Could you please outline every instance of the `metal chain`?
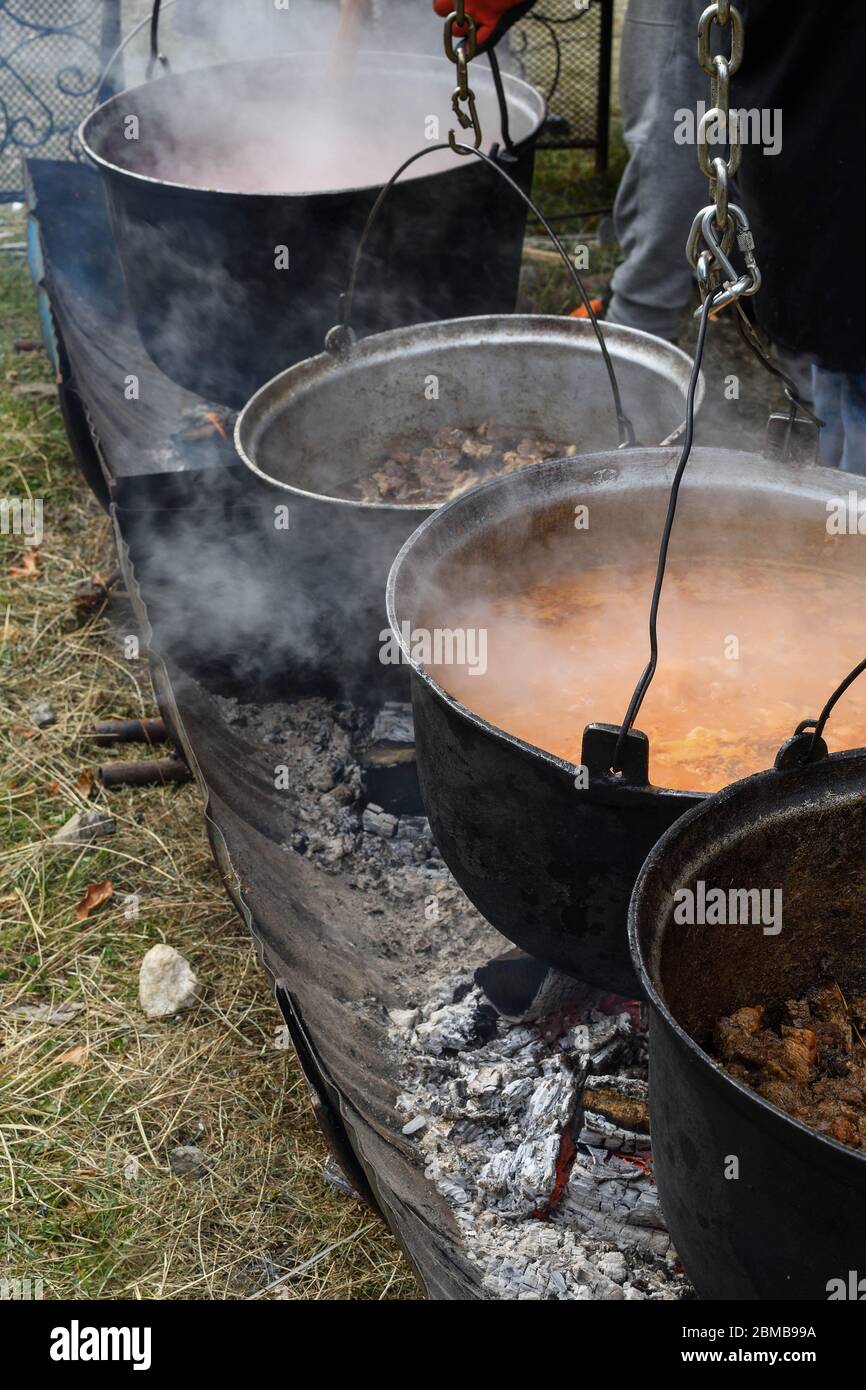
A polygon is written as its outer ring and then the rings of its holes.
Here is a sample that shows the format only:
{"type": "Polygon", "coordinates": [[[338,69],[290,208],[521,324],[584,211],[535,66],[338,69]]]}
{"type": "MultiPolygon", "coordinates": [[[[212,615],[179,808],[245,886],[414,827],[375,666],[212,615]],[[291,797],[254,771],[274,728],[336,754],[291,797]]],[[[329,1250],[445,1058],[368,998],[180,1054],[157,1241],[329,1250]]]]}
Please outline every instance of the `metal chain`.
{"type": "MultiPolygon", "coordinates": [[[[454,0],[455,6],[444,22],[444,43],[446,56],[457,66],[458,84],[452,96],[452,108],[463,130],[472,130],[475,138],[475,149],[479,149],[482,142],[482,132],[476,104],[476,96],[469,84],[469,64],[477,52],[477,28],[474,18],[465,10],[466,0],[454,0]],[[454,26],[467,32],[461,35],[455,44],[454,26]]],[[[452,129],[449,133],[449,144],[454,153],[467,154],[467,149],[457,142],[456,132],[452,129]]]]}
{"type": "Polygon", "coordinates": [[[744,28],[742,16],[730,0],[717,0],[703,11],[699,23],[697,53],[700,64],[711,80],[711,104],[699,123],[697,135],[698,159],[701,170],[708,178],[711,204],[700,211],[694,219],[687,245],[688,259],[698,277],[702,299],[712,298],[711,317],[716,317],[725,307],[757,292],[761,284],[761,275],[755,255],[755,243],[746,215],[740,207],[730,202],[730,184],[740,165],[742,152],[739,124],[731,120],[730,99],[730,81],[742,64],[744,49],[744,28]],[[713,27],[730,30],[730,51],[727,55],[711,53],[713,27]],[[723,133],[729,150],[728,160],[710,154],[710,134],[723,133]],[[735,237],[745,264],[744,273],[739,273],[730,258],[735,237]]]}

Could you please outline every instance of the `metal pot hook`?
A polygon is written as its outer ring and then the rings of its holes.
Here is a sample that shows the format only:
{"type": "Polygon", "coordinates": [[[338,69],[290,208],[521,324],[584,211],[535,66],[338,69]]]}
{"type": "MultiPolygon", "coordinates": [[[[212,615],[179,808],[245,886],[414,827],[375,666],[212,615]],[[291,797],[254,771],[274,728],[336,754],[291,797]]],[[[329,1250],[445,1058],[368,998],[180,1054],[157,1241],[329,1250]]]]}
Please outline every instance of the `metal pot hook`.
{"type": "Polygon", "coordinates": [[[109,58],[96,85],[96,95],[92,110],[99,104],[101,99],[100,94],[115,64],[122,55],[128,45],[146,26],[150,25],[151,58],[148,65],[147,76],[150,78],[153,67],[157,61],[168,71],[170,71],[168,59],[158,53],[158,27],[161,10],[174,5],[178,0],[155,0],[152,13],[138,22],[125,36],[109,58]]]}
{"type": "MultiPolygon", "coordinates": [[[[597,318],[582,282],[560,239],[538,207],[495,158],[481,150],[464,143],[460,148],[461,152],[478,158],[499,175],[521,199],[543,228],[562,260],[586,310],[601,352],[612,394],[620,441],[619,447],[634,447],[636,443],[634,428],[624,409],[613,363],[597,318]]],[[[351,322],[360,265],[372,230],[390,193],[403,174],[420,159],[434,153],[449,150],[450,144],[438,143],[417,151],[400,166],[380,191],[367,218],[357,246],[347,290],[341,295],[338,308],[338,322],[327,332],[324,342],[325,350],[335,355],[344,356],[357,341],[351,322]]]]}
{"type": "Polygon", "coordinates": [[[786,770],[819,761],[829,756],[829,751],[823,736],[826,725],[833,710],[842,696],[866,669],[865,658],[841,682],[830,697],[817,720],[812,718],[801,721],[792,737],[783,744],[778,753],[774,765],[776,770],[786,770]]]}

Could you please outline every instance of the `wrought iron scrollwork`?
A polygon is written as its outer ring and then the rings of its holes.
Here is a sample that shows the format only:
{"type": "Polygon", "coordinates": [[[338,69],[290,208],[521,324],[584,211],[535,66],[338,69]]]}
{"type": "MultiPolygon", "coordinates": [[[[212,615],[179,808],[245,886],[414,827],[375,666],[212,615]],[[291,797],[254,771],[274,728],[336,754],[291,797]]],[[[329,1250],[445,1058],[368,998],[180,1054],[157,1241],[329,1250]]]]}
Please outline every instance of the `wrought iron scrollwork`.
{"type": "Polygon", "coordinates": [[[120,37],[120,0],[0,0],[0,202],[22,197],[21,158],[31,155],[49,158],[75,158],[74,134],[97,94],[105,57],[120,37]]]}

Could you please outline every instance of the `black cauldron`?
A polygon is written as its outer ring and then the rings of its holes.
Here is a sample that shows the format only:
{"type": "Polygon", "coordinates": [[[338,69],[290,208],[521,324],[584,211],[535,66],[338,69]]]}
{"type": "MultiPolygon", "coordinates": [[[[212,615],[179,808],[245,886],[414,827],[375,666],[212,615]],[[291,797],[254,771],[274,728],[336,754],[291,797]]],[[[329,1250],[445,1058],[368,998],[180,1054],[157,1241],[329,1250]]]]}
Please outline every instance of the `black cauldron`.
{"type": "Polygon", "coordinates": [[[650,1074],[653,1153],[663,1211],[680,1257],[699,1294],[707,1299],[822,1300],[865,1296],[850,1287],[866,1275],[866,1156],[800,1123],[728,1075],[704,1049],[719,1018],[743,1006],[797,999],[819,979],[839,981],[866,974],[866,751],[838,754],[801,768],[765,772],[728,787],[688,813],[659,841],[639,876],[631,904],[629,929],[635,969],[650,1003],[650,1074]],[[708,887],[782,889],[782,929],[775,936],[759,926],[675,925],[673,892],[702,882],[708,887]]]}
{"type": "MultiPolygon", "coordinates": [[[[454,70],[445,58],[361,52],[348,72],[332,72],[333,54],[301,53],[265,60],[227,63],[168,76],[121,93],[98,108],[80,128],[82,146],[101,172],[133,311],[147,350],[168,376],[199,395],[239,407],[276,371],[319,352],[347,284],[353,253],[376,195],[403,160],[449,123],[454,70]]],[[[510,312],[515,306],[526,216],[524,206],[492,168],[449,152],[422,162],[392,191],[371,244],[352,319],[360,333],[464,315],[510,312]]],[[[535,140],[547,110],[542,96],[519,78],[504,76],[514,150],[504,155],[510,175],[528,192],[532,181],[535,140]]],[[[488,147],[502,138],[493,75],[483,67],[472,73],[488,147]]]]}
{"type": "MultiPolygon", "coordinates": [[[[582,759],[589,785],[576,786],[577,767],[492,725],[447,693],[413,655],[405,635],[419,627],[450,627],[453,616],[436,608],[445,592],[506,594],[528,575],[586,570],[619,556],[654,563],[678,451],[633,449],[549,462],[488,483],[446,505],[421,525],[395,560],[388,583],[388,618],[411,674],[421,791],[437,845],[459,884],[490,923],[528,953],[593,985],[630,995],[639,989],[627,946],[628,903],[638,873],[658,838],[705,794],[654,787],[649,780],[649,747],[644,734],[630,734],[621,777],[610,773],[617,729],[631,690],[623,690],[623,710],[602,709],[584,736],[582,759]],[[578,542],[574,529],[575,504],[587,504],[592,523],[578,542]]],[[[787,560],[794,551],[802,564],[833,564],[863,575],[862,551],[843,537],[833,550],[826,532],[827,500],[847,495],[846,475],[820,467],[792,468],[752,455],[713,448],[694,450],[680,500],[668,567],[687,566],[690,554],[717,554],[729,566],[732,554],[787,560]]],[[[635,678],[646,654],[635,651],[635,678]]]]}

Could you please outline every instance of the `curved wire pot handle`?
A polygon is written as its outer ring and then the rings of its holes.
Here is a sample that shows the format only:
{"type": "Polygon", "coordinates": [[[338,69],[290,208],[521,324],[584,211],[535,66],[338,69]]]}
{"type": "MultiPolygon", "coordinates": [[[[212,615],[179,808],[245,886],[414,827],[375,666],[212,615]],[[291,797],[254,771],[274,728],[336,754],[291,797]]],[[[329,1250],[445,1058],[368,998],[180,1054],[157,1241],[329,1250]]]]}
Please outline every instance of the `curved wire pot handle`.
{"type": "Polygon", "coordinates": [[[158,44],[158,27],[161,10],[174,5],[178,0],[154,0],[153,8],[150,15],[139,21],[125,36],[109,58],[96,85],[96,94],[92,110],[100,104],[100,94],[115,64],[122,55],[130,42],[146,27],[150,25],[150,56],[145,76],[150,80],[157,64],[170,73],[170,65],[166,56],[159,53],[158,44]]]}
{"type": "Polygon", "coordinates": [[[826,725],[835,706],[848,689],[866,670],[866,658],[851,671],[837,687],[827,702],[818,719],[809,718],[801,721],[794,733],[782,746],[777,755],[774,766],[776,770],[786,770],[819,761],[829,756],[829,751],[823,736],[826,725]]]}
{"type": "MultiPolygon", "coordinates": [[[[457,149],[481,160],[501,177],[521,199],[543,228],[565,265],[589,318],[602,355],[610,386],[617,422],[620,448],[637,446],[634,429],[623,408],[619,386],[611,357],[592,305],[580,278],[561,241],[538,207],[494,157],[468,144],[457,142],[457,149]]],[[[449,144],[439,143],[416,152],[400,166],[380,191],[369,213],[356,249],[347,291],[340,297],[338,322],[327,332],[324,342],[325,350],[335,356],[346,356],[357,341],[351,322],[360,266],[373,228],[390,193],[403,174],[420,159],[430,154],[449,150],[449,144]]]]}

